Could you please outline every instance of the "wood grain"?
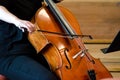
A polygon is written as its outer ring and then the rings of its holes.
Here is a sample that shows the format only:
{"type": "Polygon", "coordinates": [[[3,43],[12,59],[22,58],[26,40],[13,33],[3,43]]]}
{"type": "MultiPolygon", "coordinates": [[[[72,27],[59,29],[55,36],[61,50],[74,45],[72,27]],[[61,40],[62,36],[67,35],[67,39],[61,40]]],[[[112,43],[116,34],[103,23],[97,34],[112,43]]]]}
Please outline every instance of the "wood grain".
{"type": "Polygon", "coordinates": [[[101,0],[103,1],[97,0],[99,1],[91,0],[87,0],[83,1],[79,0],[66,0],[60,3],[60,5],[62,5],[67,8],[74,14],[80,25],[82,33],[84,34],[88,34],[92,36],[95,39],[113,39],[117,33],[120,29],[120,2],[116,0],[101,0]]]}

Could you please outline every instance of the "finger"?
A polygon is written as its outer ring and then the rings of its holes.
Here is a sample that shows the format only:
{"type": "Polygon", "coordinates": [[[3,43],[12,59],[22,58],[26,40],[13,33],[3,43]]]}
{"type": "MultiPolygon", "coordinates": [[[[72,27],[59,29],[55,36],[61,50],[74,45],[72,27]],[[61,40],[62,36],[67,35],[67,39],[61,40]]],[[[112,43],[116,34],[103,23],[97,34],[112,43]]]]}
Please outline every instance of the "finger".
{"type": "Polygon", "coordinates": [[[20,27],[18,28],[22,30],[22,32],[24,32],[28,31],[29,33],[30,30],[28,26],[24,24],[21,24],[17,27],[20,27]]]}
{"type": "Polygon", "coordinates": [[[30,24],[26,24],[29,32],[31,32],[35,31],[35,29],[34,25],[30,24]]]}
{"type": "Polygon", "coordinates": [[[19,28],[23,31],[21,32],[27,32],[28,30],[26,28],[22,27],[19,28]]]}
{"type": "Polygon", "coordinates": [[[26,21],[26,26],[27,26],[31,29],[35,29],[35,28],[34,24],[29,21],[26,21]]]}

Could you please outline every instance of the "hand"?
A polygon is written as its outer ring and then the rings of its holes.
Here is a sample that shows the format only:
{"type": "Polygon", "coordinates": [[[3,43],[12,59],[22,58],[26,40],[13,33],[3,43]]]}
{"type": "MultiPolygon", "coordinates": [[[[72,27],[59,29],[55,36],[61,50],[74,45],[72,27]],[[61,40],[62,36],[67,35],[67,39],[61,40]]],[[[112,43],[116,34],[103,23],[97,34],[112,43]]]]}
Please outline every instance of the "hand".
{"type": "Polygon", "coordinates": [[[19,20],[17,20],[13,23],[20,29],[24,32],[24,29],[27,29],[28,33],[29,31],[30,33],[35,31],[35,28],[34,23],[33,25],[30,21],[18,19],[19,20]]]}
{"type": "Polygon", "coordinates": [[[26,27],[27,31],[31,32],[35,31],[35,27],[34,26],[30,21],[22,20],[17,17],[6,9],[4,6],[0,6],[0,20],[2,20],[9,23],[13,23],[15,25],[19,28],[23,30],[24,27],[25,29],[26,27]]]}

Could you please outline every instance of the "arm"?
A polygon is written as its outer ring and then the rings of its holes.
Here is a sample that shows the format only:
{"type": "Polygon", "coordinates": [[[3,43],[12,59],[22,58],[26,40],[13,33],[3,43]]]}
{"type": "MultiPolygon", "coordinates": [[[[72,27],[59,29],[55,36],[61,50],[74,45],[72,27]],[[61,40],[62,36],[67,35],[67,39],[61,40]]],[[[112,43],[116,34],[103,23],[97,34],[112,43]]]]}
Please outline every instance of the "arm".
{"type": "Polygon", "coordinates": [[[8,11],[4,6],[0,6],[0,20],[4,21],[8,23],[11,23],[15,25],[19,28],[21,29],[21,27],[26,28],[29,32],[33,32],[35,29],[34,30],[34,26],[31,22],[24,20],[22,20],[17,17],[8,11]]]}

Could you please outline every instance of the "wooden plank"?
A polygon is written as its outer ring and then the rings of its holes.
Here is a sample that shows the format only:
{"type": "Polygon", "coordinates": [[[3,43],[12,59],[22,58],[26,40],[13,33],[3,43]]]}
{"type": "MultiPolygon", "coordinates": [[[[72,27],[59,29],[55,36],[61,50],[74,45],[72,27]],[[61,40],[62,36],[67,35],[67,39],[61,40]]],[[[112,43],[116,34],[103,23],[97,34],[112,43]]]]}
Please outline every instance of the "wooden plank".
{"type": "Polygon", "coordinates": [[[105,63],[103,61],[103,63],[110,72],[120,72],[120,61],[118,62],[112,62],[114,63],[109,62],[105,63]]]}
{"type": "Polygon", "coordinates": [[[112,74],[114,78],[119,78],[119,79],[114,79],[116,80],[120,80],[120,73],[120,72],[111,72],[111,74],[112,74]]]}
{"type": "Polygon", "coordinates": [[[106,48],[111,44],[85,44],[86,47],[91,54],[92,55],[97,58],[104,59],[112,59],[117,58],[115,59],[120,59],[120,51],[113,52],[106,54],[104,54],[101,50],[101,49],[106,48]]]}
{"type": "Polygon", "coordinates": [[[108,44],[112,43],[113,39],[83,39],[83,42],[86,44],[108,44]]]}
{"type": "Polygon", "coordinates": [[[106,62],[113,63],[119,63],[120,62],[120,58],[100,58],[100,60],[104,63],[108,63],[106,62]]]}

